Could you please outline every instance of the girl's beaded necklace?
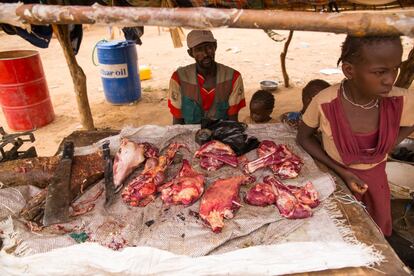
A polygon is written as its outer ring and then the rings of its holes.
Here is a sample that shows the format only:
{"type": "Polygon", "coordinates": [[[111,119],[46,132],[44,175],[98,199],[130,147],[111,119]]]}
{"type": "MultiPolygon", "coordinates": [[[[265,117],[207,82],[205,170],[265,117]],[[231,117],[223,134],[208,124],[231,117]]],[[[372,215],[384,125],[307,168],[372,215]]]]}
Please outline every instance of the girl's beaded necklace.
{"type": "Polygon", "coordinates": [[[345,100],[352,104],[354,106],[367,110],[374,108],[378,108],[379,104],[379,100],[378,98],[374,100],[374,99],[369,102],[366,104],[362,105],[354,102],[348,98],[345,91],[344,82],[345,81],[344,79],[341,83],[341,88],[342,94],[345,100]]]}

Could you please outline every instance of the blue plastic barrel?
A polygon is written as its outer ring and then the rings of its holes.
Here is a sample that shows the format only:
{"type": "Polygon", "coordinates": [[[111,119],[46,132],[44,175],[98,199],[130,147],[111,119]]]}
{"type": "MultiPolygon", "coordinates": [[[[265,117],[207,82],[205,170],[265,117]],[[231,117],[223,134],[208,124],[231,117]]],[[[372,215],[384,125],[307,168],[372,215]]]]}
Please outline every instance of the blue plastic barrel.
{"type": "Polygon", "coordinates": [[[104,93],[107,101],[113,104],[127,104],[139,100],[141,96],[141,86],[138,71],[138,63],[135,43],[132,41],[102,41],[97,44],[97,53],[100,66],[100,73],[103,84],[104,93]]]}

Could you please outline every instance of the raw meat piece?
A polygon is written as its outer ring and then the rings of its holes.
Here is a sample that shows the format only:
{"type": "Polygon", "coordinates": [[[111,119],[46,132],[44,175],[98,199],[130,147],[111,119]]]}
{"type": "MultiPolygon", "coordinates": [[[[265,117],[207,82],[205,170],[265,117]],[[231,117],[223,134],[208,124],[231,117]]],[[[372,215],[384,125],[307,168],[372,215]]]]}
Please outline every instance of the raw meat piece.
{"type": "Polygon", "coordinates": [[[257,150],[257,151],[259,158],[255,160],[248,162],[245,166],[245,171],[248,173],[252,173],[261,168],[268,167],[272,165],[276,165],[282,163],[284,160],[284,155],[281,155],[280,148],[274,142],[266,140],[262,141],[257,150]]]}
{"type": "Polygon", "coordinates": [[[302,166],[302,163],[300,163],[296,164],[289,161],[287,161],[277,165],[275,165],[271,166],[271,168],[276,176],[277,176],[281,179],[290,179],[295,178],[298,176],[302,166]]]}
{"type": "Polygon", "coordinates": [[[245,156],[247,155],[242,155],[238,157],[238,161],[239,165],[243,168],[249,161],[247,157],[245,156]]]}
{"type": "Polygon", "coordinates": [[[121,144],[117,153],[116,152],[113,168],[113,175],[114,183],[116,191],[119,191],[122,186],[122,183],[133,171],[135,169],[149,157],[158,157],[158,149],[152,146],[148,143],[136,143],[127,139],[128,138],[122,138],[121,144]]]}
{"type": "Polygon", "coordinates": [[[220,169],[225,163],[233,167],[237,167],[238,163],[237,157],[231,147],[216,140],[208,142],[199,148],[199,150],[195,152],[195,157],[201,159],[200,164],[201,167],[209,171],[214,171],[220,169]]]}
{"type": "Polygon", "coordinates": [[[312,208],[316,208],[320,203],[319,197],[317,192],[312,183],[311,182],[307,182],[303,187],[299,187],[290,185],[288,187],[298,200],[303,204],[307,205],[312,208]]]}
{"type": "Polygon", "coordinates": [[[202,157],[200,161],[200,166],[205,169],[209,171],[215,171],[222,167],[224,164],[224,163],[216,159],[208,157],[202,157]]]}
{"type": "Polygon", "coordinates": [[[257,149],[258,156],[261,157],[270,153],[276,152],[278,149],[278,148],[277,144],[272,141],[268,140],[263,140],[260,144],[258,148],[257,149]]]}
{"type": "Polygon", "coordinates": [[[268,140],[262,141],[257,150],[259,158],[248,163],[244,166],[246,173],[252,173],[261,168],[270,167],[274,173],[282,179],[293,178],[297,177],[300,170],[303,164],[302,160],[296,155],[290,151],[286,145],[278,145],[273,142],[268,140]]]}
{"type": "Polygon", "coordinates": [[[173,143],[168,146],[166,154],[162,155],[158,158],[151,157],[147,159],[144,169],[141,174],[134,178],[125,188],[122,193],[122,197],[124,202],[132,206],[137,206],[144,207],[155,199],[155,194],[157,190],[157,186],[161,185],[165,178],[165,171],[170,164],[173,160],[176,153],[180,148],[187,148],[185,144],[173,143]]]}
{"type": "Polygon", "coordinates": [[[194,170],[193,169],[187,160],[184,159],[182,167],[178,175],[173,179],[169,182],[164,184],[158,188],[158,191],[161,192],[161,199],[167,204],[180,204],[189,205],[193,203],[199,199],[204,191],[204,183],[205,179],[204,175],[194,170]]]}
{"type": "Polygon", "coordinates": [[[241,185],[250,183],[254,181],[254,177],[243,175],[242,175],[224,179],[220,179],[214,182],[205,192],[201,200],[199,212],[201,217],[215,233],[221,232],[224,225],[224,218],[230,219],[234,216],[233,212],[241,207],[240,201],[239,190],[241,185]]]}
{"type": "Polygon", "coordinates": [[[282,144],[278,145],[271,141],[266,140],[261,143],[257,151],[260,158],[267,154],[277,152],[277,154],[283,161],[278,164],[268,166],[271,168],[275,175],[282,179],[287,179],[296,178],[300,171],[303,164],[302,160],[298,156],[291,152],[287,146],[282,144]]]}
{"type": "Polygon", "coordinates": [[[276,205],[281,215],[286,218],[291,219],[297,219],[311,217],[312,215],[312,211],[310,207],[304,204],[300,203],[298,199],[295,196],[290,190],[290,189],[275,178],[267,175],[264,179],[264,182],[269,184],[273,187],[276,198],[276,205]]]}
{"type": "Polygon", "coordinates": [[[272,188],[270,184],[264,183],[258,183],[253,187],[246,193],[245,200],[248,204],[256,206],[267,206],[275,203],[276,199],[276,197],[272,188]]]}

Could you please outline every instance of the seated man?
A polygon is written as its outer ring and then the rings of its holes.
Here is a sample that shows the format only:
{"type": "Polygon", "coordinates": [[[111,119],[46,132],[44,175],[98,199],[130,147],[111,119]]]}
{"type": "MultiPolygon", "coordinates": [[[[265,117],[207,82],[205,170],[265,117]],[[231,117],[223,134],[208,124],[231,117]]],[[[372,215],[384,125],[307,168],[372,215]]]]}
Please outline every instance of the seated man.
{"type": "Polygon", "coordinates": [[[168,96],[168,105],[173,118],[173,124],[199,124],[203,118],[216,119],[224,119],[238,121],[238,111],[246,105],[242,78],[239,72],[227,66],[215,62],[215,55],[217,43],[211,31],[205,30],[193,30],[187,36],[188,54],[195,59],[195,63],[178,69],[173,74],[170,81],[168,96]]]}

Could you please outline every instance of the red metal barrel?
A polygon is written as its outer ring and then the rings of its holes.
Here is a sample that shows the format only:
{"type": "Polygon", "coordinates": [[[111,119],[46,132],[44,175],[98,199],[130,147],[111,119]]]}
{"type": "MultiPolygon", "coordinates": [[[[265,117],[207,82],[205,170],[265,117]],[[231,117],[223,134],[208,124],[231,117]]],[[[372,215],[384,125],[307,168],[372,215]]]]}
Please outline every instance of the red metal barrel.
{"type": "Polygon", "coordinates": [[[38,51],[24,50],[19,51],[10,51],[0,52],[0,104],[9,127],[14,130],[32,130],[43,126],[54,120],[54,113],[42,65],[38,51]]]}

